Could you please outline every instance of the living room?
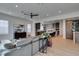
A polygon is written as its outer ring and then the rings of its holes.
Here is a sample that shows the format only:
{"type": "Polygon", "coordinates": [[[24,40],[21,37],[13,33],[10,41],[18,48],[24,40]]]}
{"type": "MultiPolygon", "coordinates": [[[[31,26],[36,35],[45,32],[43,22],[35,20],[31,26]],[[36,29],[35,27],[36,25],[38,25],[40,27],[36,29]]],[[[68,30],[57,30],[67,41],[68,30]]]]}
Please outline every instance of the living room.
{"type": "MultiPolygon", "coordinates": [[[[73,40],[73,44],[77,43],[78,45],[78,31],[79,31],[78,27],[79,23],[77,23],[79,18],[78,19],[79,13],[79,4],[73,3],[74,4],[68,3],[67,4],[61,3],[62,4],[57,3],[53,4],[54,3],[36,3],[32,4],[34,3],[28,3],[30,4],[26,3],[22,4],[23,3],[13,3],[7,4],[9,3],[2,3],[4,4],[0,4],[0,46],[1,44],[0,51],[0,55],[3,56],[26,56],[30,55],[28,56],[34,56],[41,48],[39,47],[42,47],[42,52],[40,53],[47,53],[48,49],[47,51],[48,47],[47,44],[48,44],[46,39],[48,36],[52,38],[56,38],[58,39],[62,37],[64,39],[62,40],[71,39],[72,42],[73,40]],[[43,36],[41,35],[46,36],[44,43],[42,40],[43,38],[42,39],[41,37],[43,36]],[[10,45],[15,44],[12,46],[10,45]],[[53,6],[54,8],[54,9],[52,8],[53,6]],[[45,51],[44,48],[44,46],[45,47],[45,51]],[[8,44],[5,43],[10,43],[8,44]],[[39,38],[40,38],[41,38],[40,40],[39,38]],[[67,7],[64,7],[65,6],[67,7]],[[44,45],[45,43],[45,46],[44,45]]],[[[49,45],[50,47],[48,48],[54,47],[52,46],[54,42],[51,41],[51,40],[47,40],[49,41],[49,45]]],[[[73,54],[75,55],[79,55],[79,54],[73,54]]],[[[50,54],[53,55],[53,54],[54,53],[50,54]]],[[[60,54],[55,54],[58,55],[60,54]]],[[[38,55],[40,55],[39,53],[38,55]]]]}

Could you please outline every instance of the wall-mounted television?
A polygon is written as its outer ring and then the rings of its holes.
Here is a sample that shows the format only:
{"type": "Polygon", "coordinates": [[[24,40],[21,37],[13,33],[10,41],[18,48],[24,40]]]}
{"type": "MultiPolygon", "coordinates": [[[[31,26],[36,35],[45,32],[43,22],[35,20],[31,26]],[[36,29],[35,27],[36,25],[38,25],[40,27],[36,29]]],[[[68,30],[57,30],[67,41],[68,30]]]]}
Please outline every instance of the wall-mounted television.
{"type": "Polygon", "coordinates": [[[26,32],[15,32],[14,35],[14,39],[26,38],[26,32]]]}

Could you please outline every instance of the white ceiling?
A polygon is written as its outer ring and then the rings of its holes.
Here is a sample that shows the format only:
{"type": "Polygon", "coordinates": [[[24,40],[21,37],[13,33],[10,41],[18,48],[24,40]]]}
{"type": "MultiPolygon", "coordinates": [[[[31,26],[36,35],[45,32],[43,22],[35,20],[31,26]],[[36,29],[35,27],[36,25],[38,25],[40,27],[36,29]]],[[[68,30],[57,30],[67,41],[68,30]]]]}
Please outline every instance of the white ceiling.
{"type": "Polygon", "coordinates": [[[79,4],[77,3],[0,3],[0,11],[5,13],[9,13],[8,14],[20,17],[27,18],[31,18],[29,16],[25,16],[20,12],[24,10],[25,10],[27,14],[32,13],[30,12],[37,13],[40,15],[38,16],[33,17],[33,19],[38,19],[36,20],[40,19],[44,19],[44,18],[56,16],[69,13],[79,11],[79,4]],[[18,5],[17,9],[16,6],[16,5],[18,5]]]}

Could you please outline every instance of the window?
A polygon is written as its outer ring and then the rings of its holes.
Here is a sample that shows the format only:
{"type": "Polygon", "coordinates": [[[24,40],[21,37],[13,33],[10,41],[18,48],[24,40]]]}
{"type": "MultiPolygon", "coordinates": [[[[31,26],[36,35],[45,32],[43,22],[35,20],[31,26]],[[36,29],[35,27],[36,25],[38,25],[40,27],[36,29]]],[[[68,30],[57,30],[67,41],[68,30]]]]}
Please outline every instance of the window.
{"type": "Polygon", "coordinates": [[[27,32],[31,32],[31,24],[27,24],[27,32]]]}
{"type": "Polygon", "coordinates": [[[8,21],[4,20],[0,20],[0,34],[8,34],[8,21]]]}

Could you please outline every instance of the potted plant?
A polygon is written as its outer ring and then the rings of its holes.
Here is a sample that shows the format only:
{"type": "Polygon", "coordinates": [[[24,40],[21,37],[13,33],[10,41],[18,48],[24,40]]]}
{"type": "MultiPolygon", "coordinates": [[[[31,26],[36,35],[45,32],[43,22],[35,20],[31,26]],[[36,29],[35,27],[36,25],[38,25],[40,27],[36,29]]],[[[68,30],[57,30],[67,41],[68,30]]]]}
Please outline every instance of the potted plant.
{"type": "Polygon", "coordinates": [[[52,41],[51,37],[48,33],[44,32],[43,34],[42,32],[41,38],[47,38],[48,40],[48,46],[51,47],[52,47],[52,41]]]}
{"type": "Polygon", "coordinates": [[[48,41],[48,47],[52,47],[52,40],[50,35],[49,34],[48,41]]]}
{"type": "Polygon", "coordinates": [[[41,38],[48,38],[49,36],[49,34],[45,32],[41,34],[40,37],[41,38]]]}

